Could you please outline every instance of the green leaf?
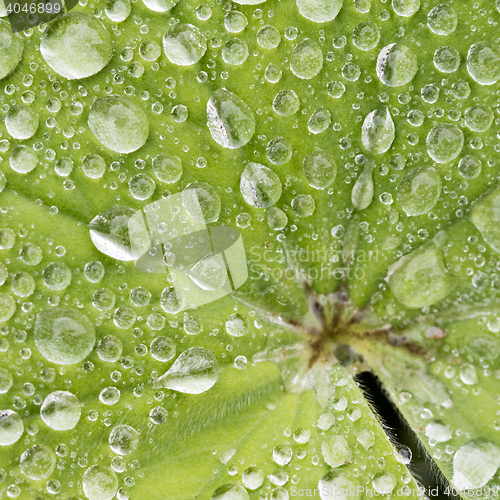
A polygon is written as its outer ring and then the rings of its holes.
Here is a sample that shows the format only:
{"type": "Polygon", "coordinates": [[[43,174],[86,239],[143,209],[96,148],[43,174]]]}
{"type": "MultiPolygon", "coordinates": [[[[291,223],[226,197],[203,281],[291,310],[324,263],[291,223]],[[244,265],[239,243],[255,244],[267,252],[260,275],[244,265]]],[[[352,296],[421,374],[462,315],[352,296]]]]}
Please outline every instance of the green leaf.
{"type": "Polygon", "coordinates": [[[427,4],[412,0],[278,1],[197,4],[190,1],[113,0],[81,3],[53,21],[13,34],[6,18],[1,21],[0,74],[2,78],[0,266],[0,498],[177,499],[194,498],[284,500],[294,496],[353,499],[423,495],[411,473],[411,452],[393,442],[353,377],[367,369],[373,371],[440,471],[462,498],[490,498],[499,485],[500,447],[498,409],[499,303],[498,152],[500,53],[495,35],[500,13],[492,2],[427,4]]]}

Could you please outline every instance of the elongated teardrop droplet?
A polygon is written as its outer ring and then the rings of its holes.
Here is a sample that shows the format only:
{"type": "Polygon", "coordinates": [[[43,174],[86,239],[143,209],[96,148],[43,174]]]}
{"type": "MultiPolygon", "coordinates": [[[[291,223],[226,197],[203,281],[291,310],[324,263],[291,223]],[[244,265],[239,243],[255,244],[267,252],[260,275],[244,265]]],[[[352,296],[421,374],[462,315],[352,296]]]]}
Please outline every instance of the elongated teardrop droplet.
{"type": "Polygon", "coordinates": [[[374,190],[373,183],[373,177],[372,175],[375,164],[371,162],[365,166],[363,171],[357,180],[353,188],[351,196],[353,206],[359,210],[364,210],[371,204],[373,197],[374,190]]]}
{"type": "Polygon", "coordinates": [[[207,391],[216,383],[218,376],[218,363],[213,353],[206,349],[198,347],[194,347],[187,350],[180,355],[171,367],[165,374],[154,381],[153,386],[155,389],[162,388],[168,388],[180,392],[190,394],[199,394],[207,391]]]}
{"type": "Polygon", "coordinates": [[[381,154],[386,152],[391,146],[395,137],[395,128],[393,120],[389,111],[388,107],[384,105],[379,107],[367,115],[362,127],[362,141],[365,148],[373,154],[381,154]]]}

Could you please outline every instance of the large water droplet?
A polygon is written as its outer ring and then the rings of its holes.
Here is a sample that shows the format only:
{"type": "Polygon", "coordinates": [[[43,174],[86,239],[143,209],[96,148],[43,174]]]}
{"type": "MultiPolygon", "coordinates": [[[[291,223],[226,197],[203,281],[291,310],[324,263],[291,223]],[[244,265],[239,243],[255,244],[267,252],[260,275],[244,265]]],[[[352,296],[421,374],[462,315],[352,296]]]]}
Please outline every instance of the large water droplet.
{"type": "Polygon", "coordinates": [[[247,44],[243,41],[238,38],[234,38],[226,41],[222,50],[222,57],[224,61],[228,64],[233,65],[240,65],[244,63],[248,57],[249,51],[247,44]]]}
{"type": "Polygon", "coordinates": [[[392,0],[392,6],[396,14],[403,17],[410,17],[418,11],[420,7],[420,0],[392,0]]]}
{"type": "Polygon", "coordinates": [[[129,153],[135,151],[140,148],[145,144],[149,134],[149,121],[143,109],[127,97],[115,95],[110,95],[96,100],[93,104],[89,112],[88,123],[91,130],[98,140],[106,147],[116,152],[123,153],[129,153]]]}
{"type": "Polygon", "coordinates": [[[0,80],[12,73],[17,67],[22,57],[24,46],[22,37],[18,34],[13,33],[11,24],[5,20],[0,19],[0,38],[1,42],[0,49],[0,80]]]}
{"type": "Polygon", "coordinates": [[[216,290],[222,288],[225,284],[228,278],[227,275],[227,270],[223,256],[220,254],[215,255],[210,255],[201,259],[186,273],[195,284],[204,290],[216,290]]]}
{"type": "Polygon", "coordinates": [[[248,204],[258,208],[268,208],[275,204],[281,196],[282,192],[282,185],[280,180],[276,174],[271,170],[263,165],[257,163],[249,162],[245,168],[241,176],[240,189],[242,196],[248,204]]]}
{"type": "Polygon", "coordinates": [[[109,468],[98,465],[93,465],[87,469],[83,477],[82,486],[85,494],[88,500],[112,500],[118,489],[118,480],[113,470],[109,468]]]}
{"type": "Polygon", "coordinates": [[[379,27],[375,23],[367,21],[359,24],[354,28],[352,36],[352,40],[354,45],[359,49],[364,51],[368,51],[374,49],[378,44],[381,37],[379,27]]]}
{"type": "Polygon", "coordinates": [[[202,58],[206,51],[207,47],[206,38],[196,26],[189,24],[178,24],[169,30],[165,35],[163,39],[163,45],[166,56],[172,64],[183,66],[188,66],[196,63],[202,58]]]}
{"type": "Polygon", "coordinates": [[[457,26],[458,20],[457,14],[451,5],[442,3],[437,5],[428,13],[427,20],[427,24],[430,30],[437,35],[446,36],[454,32],[457,26]]]}
{"type": "Polygon", "coordinates": [[[500,448],[489,441],[483,440],[473,440],[462,446],[455,454],[453,461],[453,484],[458,490],[484,487],[494,476],[500,465],[500,448]]]}
{"type": "Polygon", "coordinates": [[[235,149],[242,147],[250,141],[255,132],[255,117],[251,109],[244,101],[234,94],[224,89],[220,89],[212,94],[207,104],[207,125],[214,140],[220,145],[226,148],[235,149]]]}
{"type": "Polygon", "coordinates": [[[361,174],[358,178],[353,188],[351,196],[353,207],[359,210],[364,210],[370,205],[373,199],[374,190],[373,181],[373,171],[376,165],[372,162],[365,165],[361,174]]]}
{"type": "Polygon", "coordinates": [[[37,112],[31,108],[25,105],[18,105],[10,108],[5,118],[5,125],[8,132],[13,138],[23,140],[32,137],[37,131],[39,123],[39,116],[37,112]]]}
{"type": "Polygon", "coordinates": [[[464,115],[465,122],[467,126],[471,131],[476,132],[484,132],[488,130],[493,123],[494,117],[492,110],[487,106],[481,104],[477,104],[467,109],[464,115]]]}
{"type": "Polygon", "coordinates": [[[343,472],[334,471],[330,471],[318,482],[319,495],[322,500],[356,500],[360,497],[357,491],[357,486],[345,476],[343,472]]]}
{"type": "Polygon", "coordinates": [[[227,484],[222,486],[221,486],[215,490],[210,500],[250,500],[250,497],[247,491],[242,486],[234,484],[227,484]]]}
{"type": "Polygon", "coordinates": [[[416,168],[409,171],[400,183],[397,189],[397,198],[407,216],[417,216],[426,214],[433,208],[439,199],[441,192],[441,181],[438,173],[433,167],[426,168],[416,168]]]}
{"type": "Polygon", "coordinates": [[[6,293],[0,292],[0,322],[4,322],[9,320],[14,314],[16,310],[16,303],[12,296],[6,293]]]}
{"type": "Polygon", "coordinates": [[[9,161],[11,168],[16,172],[21,174],[25,174],[30,172],[36,168],[38,164],[38,158],[35,152],[30,148],[24,145],[17,145],[13,150],[10,156],[9,161]]]}
{"type": "Polygon", "coordinates": [[[343,0],[295,0],[299,11],[302,16],[311,21],[318,23],[324,23],[332,21],[338,14],[343,4],[343,0]]]}
{"type": "Polygon", "coordinates": [[[324,151],[322,150],[317,150],[305,157],[303,163],[303,168],[304,174],[310,185],[314,188],[320,190],[325,189],[333,183],[337,174],[337,166],[333,157],[324,151]]]}
{"type": "Polygon", "coordinates": [[[448,163],[459,155],[464,145],[464,136],[462,131],[454,124],[445,124],[437,124],[429,133],[426,140],[427,150],[429,155],[436,163],[448,163]]]}
{"type": "Polygon", "coordinates": [[[389,110],[387,106],[383,105],[368,114],[365,119],[362,127],[361,136],[364,147],[373,154],[381,154],[387,151],[391,146],[395,137],[395,128],[393,120],[389,110]]]}
{"type": "Polygon", "coordinates": [[[134,260],[130,242],[129,231],[129,221],[135,212],[133,209],[123,206],[116,206],[107,210],[93,218],[89,225],[90,235],[93,243],[99,251],[117,260],[128,261],[134,260]]]}
{"type": "Polygon", "coordinates": [[[485,41],[474,43],[469,49],[467,57],[467,68],[470,75],[476,82],[482,85],[491,85],[497,82],[500,78],[500,51],[497,46],[485,41]]]}
{"type": "Polygon", "coordinates": [[[109,437],[109,443],[112,451],[120,455],[127,455],[133,452],[138,447],[139,441],[139,435],[135,429],[128,425],[117,425],[112,430],[109,437]]]}
{"type": "Polygon", "coordinates": [[[22,436],[24,429],[23,421],[17,413],[9,409],[4,410],[0,410],[0,446],[8,446],[18,441],[22,436]]]}
{"type": "Polygon", "coordinates": [[[331,123],[331,115],[329,111],[323,107],[320,107],[315,110],[311,116],[308,121],[308,130],[314,134],[318,134],[323,132],[328,129],[331,123]]]}
{"type": "Polygon", "coordinates": [[[377,61],[376,71],[378,77],[383,84],[392,87],[398,87],[408,84],[414,77],[418,70],[417,58],[411,49],[404,45],[396,43],[393,43],[383,48],[380,52],[377,61]]]}
{"type": "Polygon", "coordinates": [[[323,54],[318,44],[309,38],[306,38],[295,47],[292,53],[290,64],[290,68],[294,75],[302,79],[311,79],[319,73],[323,66],[323,54]]]}
{"type": "Polygon", "coordinates": [[[216,190],[209,184],[202,182],[192,182],[182,191],[182,204],[187,213],[197,222],[210,223],[217,221],[219,217],[221,209],[221,202],[216,190]]]}
{"type": "Polygon", "coordinates": [[[20,463],[21,472],[33,480],[37,481],[48,478],[54,471],[56,463],[56,457],[53,451],[47,446],[43,444],[36,444],[27,449],[21,456],[20,463]]]}
{"type": "Polygon", "coordinates": [[[437,443],[445,442],[451,439],[452,435],[451,431],[448,426],[440,421],[431,421],[425,428],[425,434],[428,438],[433,440],[437,443]]]}
{"type": "Polygon", "coordinates": [[[80,403],[75,395],[67,391],[55,391],[48,395],[45,399],[41,407],[40,412],[43,422],[52,429],[61,431],[73,429],[77,424],[81,415],[80,403]]]}
{"type": "Polygon", "coordinates": [[[37,316],[34,331],[35,343],[40,352],[48,361],[62,365],[78,363],[87,357],[93,349],[95,341],[95,334],[94,327],[87,317],[75,309],[64,307],[60,307],[41,311],[37,316]]]}
{"type": "Polygon", "coordinates": [[[393,293],[400,302],[409,308],[420,308],[434,304],[445,298],[451,292],[452,286],[449,274],[445,267],[441,250],[436,244],[432,243],[420,248],[400,259],[389,271],[389,284],[393,293]]]}
{"type": "Polygon", "coordinates": [[[325,461],[330,467],[335,468],[350,462],[352,458],[352,451],[345,437],[341,435],[333,435],[328,437],[322,442],[321,449],[325,461]]]}
{"type": "Polygon", "coordinates": [[[100,20],[93,16],[80,12],[73,12],[59,17],[49,24],[41,39],[40,46],[40,51],[47,64],[58,74],[71,80],[85,78],[95,74],[104,68],[111,59],[113,51],[111,36],[100,20]]]}
{"type": "Polygon", "coordinates": [[[183,352],[177,359],[169,370],[162,376],[156,379],[153,384],[153,388],[168,388],[179,392],[191,394],[199,394],[207,391],[216,383],[218,376],[218,364],[216,359],[212,352],[206,349],[198,347],[193,347],[183,352]]]}
{"type": "Polygon", "coordinates": [[[470,221],[474,224],[488,244],[498,253],[500,253],[500,189],[498,187],[474,203],[469,215],[470,221]]]}
{"type": "Polygon", "coordinates": [[[381,472],[375,475],[372,480],[372,485],[376,492],[380,495],[387,495],[387,496],[391,495],[397,483],[395,478],[390,474],[381,472]]]}

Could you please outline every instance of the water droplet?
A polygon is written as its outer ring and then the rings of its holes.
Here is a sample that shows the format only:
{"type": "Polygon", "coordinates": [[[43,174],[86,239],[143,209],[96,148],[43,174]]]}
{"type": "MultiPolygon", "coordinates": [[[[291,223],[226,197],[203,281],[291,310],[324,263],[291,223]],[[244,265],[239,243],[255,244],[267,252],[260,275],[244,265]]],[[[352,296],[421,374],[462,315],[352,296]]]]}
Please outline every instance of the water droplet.
{"type": "Polygon", "coordinates": [[[433,208],[439,199],[441,192],[441,181],[439,175],[433,167],[421,168],[411,169],[402,180],[397,189],[397,197],[399,202],[405,213],[409,216],[417,216],[426,214],[433,208]]]}
{"type": "Polygon", "coordinates": [[[464,178],[471,179],[478,177],[480,175],[482,168],[482,163],[480,159],[471,155],[467,155],[460,160],[458,165],[458,169],[460,173],[464,178]]]}
{"type": "Polygon", "coordinates": [[[250,497],[247,491],[242,486],[234,484],[226,484],[216,489],[212,495],[210,500],[250,500],[250,497]]]}
{"type": "Polygon", "coordinates": [[[403,17],[410,17],[418,11],[420,7],[420,0],[392,0],[392,6],[396,14],[403,17]]]}
{"type": "Polygon", "coordinates": [[[221,288],[226,284],[227,279],[227,268],[223,257],[220,253],[216,255],[209,255],[201,259],[186,273],[193,282],[199,287],[204,290],[217,290],[221,288]]]}
{"type": "Polygon", "coordinates": [[[314,213],[315,209],[315,204],[314,200],[312,196],[308,195],[301,194],[292,199],[291,206],[297,217],[309,217],[314,213]]]}
{"type": "Polygon", "coordinates": [[[281,35],[276,27],[269,25],[261,27],[257,33],[257,40],[260,46],[266,49],[272,49],[276,48],[279,44],[281,39],[281,35]]]}
{"type": "Polygon", "coordinates": [[[288,219],[287,215],[280,209],[276,207],[272,207],[267,210],[267,221],[268,225],[271,229],[276,231],[284,229],[287,225],[288,219]]]}
{"type": "Polygon", "coordinates": [[[30,148],[26,146],[22,145],[17,145],[13,150],[10,156],[9,160],[11,168],[16,172],[21,174],[25,174],[31,172],[38,164],[38,158],[35,152],[30,148]]]}
{"type": "Polygon", "coordinates": [[[352,460],[352,451],[345,437],[341,435],[332,435],[323,440],[321,447],[321,450],[326,463],[331,467],[335,468],[348,463],[352,460]]]}
{"type": "Polygon", "coordinates": [[[221,209],[221,202],[216,190],[209,184],[202,182],[192,182],[182,191],[182,205],[191,218],[198,222],[207,223],[218,221],[221,209]]]}
{"type": "Polygon", "coordinates": [[[227,333],[235,337],[240,337],[246,334],[249,330],[249,326],[247,320],[239,314],[232,314],[226,321],[225,325],[227,333]]]}
{"type": "Polygon", "coordinates": [[[311,186],[316,189],[321,190],[325,189],[333,183],[337,174],[337,166],[334,158],[323,150],[317,150],[305,157],[303,163],[303,171],[306,178],[311,186]]]}
{"type": "Polygon", "coordinates": [[[431,421],[425,428],[425,434],[428,438],[433,440],[437,443],[445,442],[451,439],[452,435],[451,431],[448,426],[440,421],[431,421]]]}
{"type": "Polygon", "coordinates": [[[430,30],[435,34],[443,36],[449,35],[455,31],[458,23],[458,18],[456,13],[452,6],[448,4],[441,3],[437,5],[428,13],[427,20],[427,24],[430,30]]]}
{"type": "Polygon", "coordinates": [[[270,162],[276,165],[282,165],[286,163],[291,159],[292,153],[292,147],[289,141],[282,137],[277,137],[269,142],[266,148],[266,153],[268,158],[270,162]]]}
{"type": "Polygon", "coordinates": [[[131,7],[130,0],[107,0],[105,7],[105,12],[108,17],[111,21],[119,23],[127,19],[131,11],[131,7]]]}
{"type": "Polygon", "coordinates": [[[248,22],[246,17],[243,13],[234,10],[225,15],[224,21],[224,25],[227,31],[233,33],[237,33],[242,31],[247,26],[248,22]]]}
{"type": "Polygon", "coordinates": [[[0,322],[4,322],[10,319],[14,314],[16,310],[16,304],[13,298],[8,294],[0,292],[0,322]]]}
{"type": "Polygon", "coordinates": [[[296,0],[297,6],[299,11],[302,16],[311,21],[318,23],[324,23],[332,21],[338,14],[343,4],[343,0],[296,0]]]}
{"type": "Polygon", "coordinates": [[[58,74],[70,80],[85,78],[97,73],[105,67],[111,59],[113,52],[112,40],[111,36],[100,20],[93,16],[82,12],[73,12],[59,17],[49,24],[40,41],[40,51],[47,64],[58,74]]]}
{"type": "Polygon", "coordinates": [[[176,347],[174,343],[170,338],[163,336],[158,336],[151,342],[150,349],[151,356],[158,361],[164,362],[168,361],[174,357],[176,353],[176,347]]]}
{"type": "Polygon", "coordinates": [[[183,171],[182,162],[178,157],[173,155],[160,153],[153,160],[152,164],[155,175],[161,182],[168,183],[175,183],[181,178],[183,171]]]}
{"type": "Polygon", "coordinates": [[[467,385],[474,385],[478,383],[478,376],[475,367],[469,363],[463,363],[460,368],[460,378],[463,383],[467,385]]]}
{"type": "Polygon", "coordinates": [[[122,455],[128,455],[137,449],[139,442],[139,435],[135,429],[128,425],[117,425],[112,430],[109,437],[109,443],[113,452],[122,455]]]}
{"type": "Polygon", "coordinates": [[[353,31],[352,37],[352,41],[355,46],[359,49],[364,51],[368,51],[374,49],[378,45],[381,36],[379,26],[372,22],[362,22],[355,27],[353,31]]]}
{"type": "Polygon", "coordinates": [[[383,84],[392,87],[397,87],[407,85],[414,77],[418,70],[417,58],[411,49],[406,46],[401,44],[393,43],[383,48],[380,52],[377,61],[376,71],[378,77],[383,84]]]}
{"type": "Polygon", "coordinates": [[[36,481],[48,478],[54,471],[56,463],[56,457],[53,451],[47,446],[43,444],[37,444],[32,446],[21,455],[20,466],[22,473],[31,479],[36,481]]]}
{"type": "Polygon", "coordinates": [[[320,480],[318,484],[319,494],[321,500],[356,500],[360,497],[357,491],[357,486],[345,476],[343,472],[335,471],[330,471],[324,476],[320,480]]]}
{"type": "Polygon", "coordinates": [[[23,421],[17,413],[9,409],[4,410],[0,410],[0,446],[8,446],[18,441],[22,436],[24,429],[23,421]]]}
{"type": "Polygon", "coordinates": [[[242,476],[242,482],[245,487],[250,490],[255,490],[261,487],[264,480],[264,476],[263,472],[259,469],[254,467],[249,467],[251,468],[246,469],[242,476]]]}
{"type": "Polygon", "coordinates": [[[93,243],[99,251],[115,259],[125,261],[135,260],[132,252],[129,235],[129,220],[135,212],[133,209],[123,206],[116,206],[103,212],[95,217],[89,224],[90,235],[93,243]]]}
{"type": "Polygon", "coordinates": [[[4,394],[7,393],[12,386],[13,384],[13,378],[11,373],[7,370],[3,368],[0,368],[0,394],[4,394]]]}
{"type": "Polygon", "coordinates": [[[435,66],[437,70],[446,73],[450,73],[455,72],[458,68],[460,64],[460,56],[458,50],[453,47],[447,46],[443,46],[435,50],[433,61],[435,66]]]}
{"type": "Polygon", "coordinates": [[[308,130],[314,134],[318,134],[324,132],[330,126],[331,122],[331,115],[329,111],[323,107],[320,107],[315,110],[311,116],[308,121],[308,130]]]}
{"type": "Polygon", "coordinates": [[[46,266],[42,273],[43,281],[46,287],[52,290],[62,290],[67,288],[71,284],[72,274],[70,268],[65,264],[61,262],[53,262],[46,266]]]}
{"type": "Polygon", "coordinates": [[[84,360],[93,349],[95,341],[95,332],[92,324],[87,317],[75,309],[64,307],[45,310],[40,312],[37,317],[34,329],[35,343],[41,354],[49,361],[61,365],[74,364],[84,360]]]}
{"type": "Polygon", "coordinates": [[[483,105],[479,104],[468,108],[465,112],[464,116],[465,124],[471,131],[476,132],[484,132],[488,130],[492,124],[494,119],[493,113],[490,107],[483,105]]]}
{"type": "Polygon", "coordinates": [[[99,400],[104,404],[110,406],[115,404],[119,401],[120,397],[120,391],[115,387],[107,387],[100,392],[99,396],[99,400]]]}
{"type": "Polygon", "coordinates": [[[250,141],[255,132],[255,117],[252,111],[246,103],[233,93],[224,89],[220,89],[212,94],[207,104],[207,125],[214,140],[220,145],[226,148],[235,149],[242,147],[250,141]]]}
{"type": "Polygon", "coordinates": [[[168,412],[162,407],[161,406],[157,406],[152,409],[149,414],[149,418],[151,422],[157,425],[163,424],[167,420],[168,416],[168,412]]]}
{"type": "Polygon", "coordinates": [[[389,150],[395,138],[395,128],[393,120],[389,111],[388,107],[384,105],[379,107],[367,115],[362,126],[361,136],[364,147],[373,154],[381,154],[389,150]]]}
{"type": "Polygon", "coordinates": [[[459,155],[464,145],[464,136],[462,131],[454,124],[437,124],[429,133],[426,140],[428,154],[436,163],[448,163],[459,155]]]}
{"type": "Polygon", "coordinates": [[[353,188],[351,196],[353,207],[359,210],[364,210],[372,203],[374,191],[373,182],[373,171],[376,165],[372,162],[368,162],[364,167],[353,188]]]}
{"type": "Polygon", "coordinates": [[[381,495],[385,495],[390,496],[396,485],[396,479],[390,474],[381,472],[381,473],[376,474],[372,480],[372,485],[376,492],[381,495]]]}
{"type": "Polygon", "coordinates": [[[2,45],[0,49],[0,79],[4,78],[13,72],[17,67],[21,60],[24,48],[23,38],[14,33],[10,23],[4,19],[0,19],[0,38],[2,41],[2,45]]]}
{"type": "Polygon", "coordinates": [[[149,199],[153,194],[155,190],[156,185],[153,179],[147,175],[142,173],[140,173],[135,175],[129,180],[128,185],[130,193],[134,199],[143,201],[149,199]]]}
{"type": "Polygon", "coordinates": [[[483,41],[473,44],[469,49],[467,57],[467,69],[471,77],[478,83],[482,85],[491,85],[497,82],[500,78],[500,52],[498,48],[490,42],[483,41]]]}
{"type": "Polygon", "coordinates": [[[274,460],[277,464],[282,466],[287,465],[291,461],[293,453],[291,448],[283,445],[278,446],[274,447],[272,455],[274,460]]]}
{"type": "Polygon", "coordinates": [[[166,56],[172,64],[183,66],[188,66],[196,63],[202,58],[206,51],[207,47],[206,38],[196,26],[189,24],[178,24],[169,30],[165,35],[163,39],[163,45],[166,56]]]}
{"type": "Polygon", "coordinates": [[[120,153],[129,153],[137,150],[145,144],[149,134],[149,121],[143,109],[138,105],[127,97],[115,95],[110,95],[96,100],[91,107],[88,118],[88,124],[91,130],[100,143],[113,151],[120,153]]]}
{"type": "Polygon", "coordinates": [[[226,41],[223,47],[222,52],[222,57],[224,61],[228,64],[233,65],[240,65],[244,63],[248,57],[249,51],[247,44],[243,41],[238,38],[233,38],[226,41]]]}
{"type": "Polygon", "coordinates": [[[242,196],[249,205],[259,208],[268,208],[275,204],[281,196],[282,192],[282,185],[277,175],[272,170],[260,164],[251,162],[245,167],[241,177],[240,188],[242,196]]]}
{"type": "Polygon", "coordinates": [[[83,477],[82,485],[84,493],[88,500],[112,500],[118,489],[118,480],[113,470],[109,468],[98,465],[93,465],[87,469],[83,477]]]}
{"type": "Polygon", "coordinates": [[[296,93],[292,90],[283,90],[278,93],[275,97],[273,101],[273,108],[276,113],[282,116],[292,116],[299,110],[300,106],[300,101],[296,93]]]}
{"type": "Polygon", "coordinates": [[[112,363],[117,361],[121,357],[123,349],[122,342],[115,335],[109,335],[102,338],[98,343],[96,350],[99,357],[103,361],[112,363]]]}
{"type": "Polygon", "coordinates": [[[458,490],[484,487],[494,476],[500,465],[500,448],[488,441],[484,440],[473,440],[462,446],[455,454],[453,461],[453,484],[458,490]]]}
{"type": "Polygon", "coordinates": [[[39,123],[39,116],[37,112],[28,106],[21,104],[10,108],[5,118],[5,124],[7,131],[13,138],[22,140],[30,138],[36,133],[39,123]]]}
{"type": "Polygon", "coordinates": [[[445,298],[452,290],[451,280],[444,264],[442,251],[433,243],[418,249],[400,259],[389,271],[389,285],[396,298],[404,305],[411,308],[420,308],[434,304],[445,298]]]}
{"type": "Polygon", "coordinates": [[[185,296],[178,291],[172,287],[168,287],[163,290],[161,295],[160,302],[162,309],[166,312],[170,314],[176,314],[181,311],[184,307],[185,303],[185,296]]]}
{"type": "Polygon", "coordinates": [[[290,69],[294,75],[301,79],[310,79],[317,75],[321,70],[323,66],[323,54],[318,44],[307,37],[294,48],[290,61],[290,69]]]}
{"type": "Polygon", "coordinates": [[[40,413],[42,419],[49,428],[56,430],[69,430],[74,428],[80,419],[81,413],[80,403],[75,395],[67,391],[55,391],[48,395],[41,406],[40,413]]]}
{"type": "Polygon", "coordinates": [[[168,388],[179,392],[191,394],[199,394],[207,391],[216,383],[218,376],[218,364],[216,359],[212,352],[206,349],[198,347],[193,347],[183,352],[177,359],[169,370],[165,374],[154,381],[153,386],[155,389],[162,388],[168,388]]]}
{"type": "Polygon", "coordinates": [[[96,179],[101,178],[104,174],[106,170],[106,164],[104,159],[100,156],[96,154],[91,154],[84,157],[82,163],[82,169],[84,173],[88,178],[92,179],[96,179]]]}

